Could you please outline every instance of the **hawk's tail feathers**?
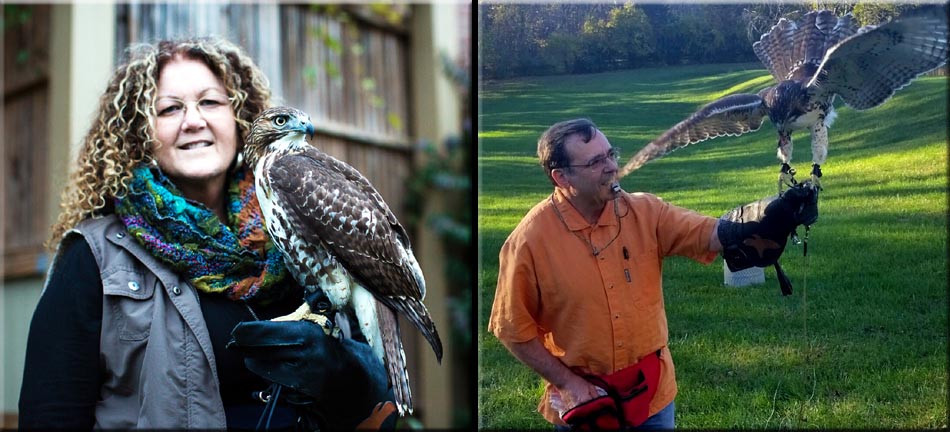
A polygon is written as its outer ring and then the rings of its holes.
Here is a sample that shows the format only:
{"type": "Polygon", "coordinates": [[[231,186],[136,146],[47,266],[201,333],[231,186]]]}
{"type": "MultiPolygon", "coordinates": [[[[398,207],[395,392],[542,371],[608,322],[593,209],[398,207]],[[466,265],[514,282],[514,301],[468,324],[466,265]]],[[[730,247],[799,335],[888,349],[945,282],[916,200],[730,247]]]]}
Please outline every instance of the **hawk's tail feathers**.
{"type": "Polygon", "coordinates": [[[753,51],[777,81],[792,79],[792,75],[804,65],[809,64],[818,67],[828,50],[844,39],[856,33],[858,29],[850,14],[837,17],[828,10],[809,12],[797,22],[782,18],[753,45],[753,51]]]}
{"type": "Polygon", "coordinates": [[[807,62],[812,61],[819,64],[824,54],[823,48],[824,44],[824,38],[816,24],[817,13],[807,13],[798,24],[797,28],[791,36],[790,45],[787,53],[792,64],[792,69],[787,73],[791,73],[796,69],[807,62]]]}
{"type": "Polygon", "coordinates": [[[853,17],[851,14],[847,14],[838,18],[831,31],[828,39],[826,40],[824,48],[826,52],[838,43],[856,33],[858,29],[856,25],[853,21],[853,17]]]}
{"type": "Polygon", "coordinates": [[[780,81],[785,79],[795,62],[789,53],[792,43],[793,34],[797,28],[796,23],[785,18],[782,18],[766,33],[761,36],[759,40],[753,44],[753,51],[770,72],[776,80],[780,81]]]}
{"type": "MultiPolygon", "coordinates": [[[[839,41],[834,33],[836,26],[843,20],[847,19],[844,17],[838,18],[831,12],[827,10],[822,10],[817,13],[814,26],[823,37],[820,43],[810,44],[806,53],[807,59],[821,62],[826,52],[839,41]]],[[[845,21],[842,25],[849,25],[845,21]]]]}
{"type": "Polygon", "coordinates": [[[430,316],[424,304],[416,299],[406,298],[405,301],[398,302],[394,305],[403,315],[408,320],[422,333],[431,346],[440,364],[443,353],[443,346],[435,325],[430,316]]]}
{"type": "Polygon", "coordinates": [[[379,324],[381,341],[385,354],[385,360],[384,364],[394,393],[396,406],[400,416],[411,414],[413,410],[406,359],[401,339],[399,335],[398,320],[394,311],[381,302],[377,302],[377,314],[379,318],[379,324]]]}

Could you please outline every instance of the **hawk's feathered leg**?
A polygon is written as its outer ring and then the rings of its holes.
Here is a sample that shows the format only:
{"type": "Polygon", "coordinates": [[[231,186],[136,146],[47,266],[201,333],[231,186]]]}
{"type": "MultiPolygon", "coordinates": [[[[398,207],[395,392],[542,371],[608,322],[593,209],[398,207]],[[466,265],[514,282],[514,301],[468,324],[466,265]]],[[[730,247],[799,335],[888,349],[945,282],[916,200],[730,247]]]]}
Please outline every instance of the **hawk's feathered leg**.
{"type": "Polygon", "coordinates": [[[781,194],[786,186],[791,187],[795,186],[798,182],[795,178],[796,170],[790,166],[792,155],[793,145],[792,140],[791,131],[780,131],[776,154],[778,158],[782,163],[780,168],[780,172],[778,180],[778,193],[781,194]]]}
{"type": "Polygon", "coordinates": [[[812,126],[811,131],[811,143],[813,167],[811,173],[812,184],[820,190],[822,190],[821,184],[819,179],[822,174],[819,166],[823,164],[827,156],[828,148],[828,127],[830,123],[827,119],[831,119],[830,115],[826,120],[823,114],[821,119],[812,126]]]}

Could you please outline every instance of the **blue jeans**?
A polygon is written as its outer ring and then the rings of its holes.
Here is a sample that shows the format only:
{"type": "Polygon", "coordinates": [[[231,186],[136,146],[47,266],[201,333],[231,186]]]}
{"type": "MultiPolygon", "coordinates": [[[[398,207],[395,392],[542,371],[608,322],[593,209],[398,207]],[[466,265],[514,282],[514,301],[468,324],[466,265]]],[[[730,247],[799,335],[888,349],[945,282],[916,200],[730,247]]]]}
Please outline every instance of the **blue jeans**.
{"type": "MultiPolygon", "coordinates": [[[[638,427],[627,429],[628,430],[670,430],[674,429],[674,424],[675,402],[671,402],[670,404],[649,418],[638,427]]],[[[555,425],[555,432],[566,432],[571,430],[569,426],[555,425]]]]}

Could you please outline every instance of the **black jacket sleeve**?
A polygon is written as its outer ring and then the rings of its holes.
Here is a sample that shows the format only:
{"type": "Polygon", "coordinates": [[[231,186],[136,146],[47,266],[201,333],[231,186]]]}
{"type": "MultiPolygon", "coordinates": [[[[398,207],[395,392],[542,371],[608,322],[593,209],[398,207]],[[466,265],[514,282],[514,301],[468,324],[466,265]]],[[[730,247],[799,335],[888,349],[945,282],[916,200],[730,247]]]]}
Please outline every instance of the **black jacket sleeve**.
{"type": "Polygon", "coordinates": [[[23,429],[57,429],[62,428],[91,430],[95,422],[95,410],[100,387],[99,347],[102,313],[103,288],[98,268],[89,246],[82,238],[66,244],[59,262],[51,275],[47,288],[41,296],[30,325],[26,353],[25,366],[19,402],[19,427],[23,429]]]}

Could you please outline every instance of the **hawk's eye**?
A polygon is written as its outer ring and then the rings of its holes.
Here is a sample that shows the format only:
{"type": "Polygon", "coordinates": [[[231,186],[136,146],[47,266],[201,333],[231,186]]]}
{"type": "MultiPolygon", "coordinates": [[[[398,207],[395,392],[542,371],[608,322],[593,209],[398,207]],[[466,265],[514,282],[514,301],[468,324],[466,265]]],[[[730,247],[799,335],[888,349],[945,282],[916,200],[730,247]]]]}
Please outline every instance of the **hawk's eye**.
{"type": "Polygon", "coordinates": [[[283,115],[279,115],[281,116],[277,116],[274,120],[274,124],[277,126],[282,126],[287,123],[287,117],[283,115]]]}

